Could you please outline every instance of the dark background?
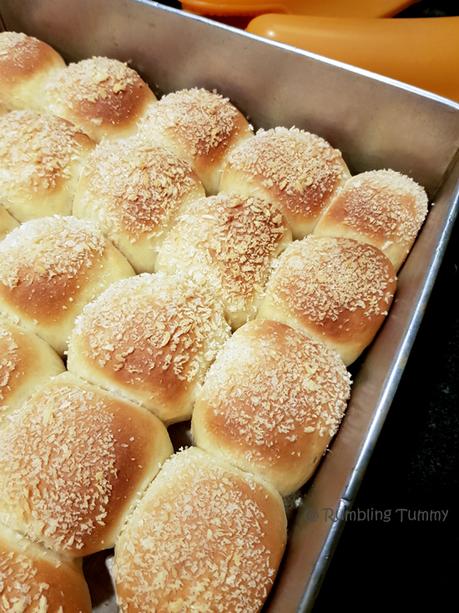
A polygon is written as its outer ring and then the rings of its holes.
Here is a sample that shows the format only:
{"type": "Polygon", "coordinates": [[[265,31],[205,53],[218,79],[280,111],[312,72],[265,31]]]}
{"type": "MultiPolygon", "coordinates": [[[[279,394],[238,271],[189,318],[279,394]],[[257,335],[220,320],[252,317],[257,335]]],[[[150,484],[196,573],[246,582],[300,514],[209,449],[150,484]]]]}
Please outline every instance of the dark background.
{"type": "MultiPolygon", "coordinates": [[[[400,514],[393,512],[391,522],[374,521],[348,522],[346,526],[314,609],[314,613],[327,613],[339,607],[354,613],[387,610],[457,610],[458,553],[459,533],[457,528],[459,487],[459,225],[457,223],[442,268],[405,372],[353,509],[372,509],[449,510],[446,522],[400,521],[400,514]]],[[[402,13],[407,17],[437,16],[459,14],[459,2],[427,2],[419,2],[402,13]]],[[[178,7],[178,2],[163,2],[178,7]]]]}

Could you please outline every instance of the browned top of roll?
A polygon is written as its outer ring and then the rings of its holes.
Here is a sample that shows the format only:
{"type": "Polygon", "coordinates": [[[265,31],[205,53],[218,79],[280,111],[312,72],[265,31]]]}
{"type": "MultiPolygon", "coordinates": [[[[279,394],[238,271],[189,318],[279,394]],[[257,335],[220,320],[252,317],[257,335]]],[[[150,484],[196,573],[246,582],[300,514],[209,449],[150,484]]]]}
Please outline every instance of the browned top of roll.
{"type": "Polygon", "coordinates": [[[169,134],[180,142],[191,158],[208,158],[215,160],[222,156],[226,151],[226,147],[237,134],[248,129],[248,122],[238,110],[228,99],[217,93],[201,88],[192,88],[171,93],[161,98],[158,104],[151,107],[144,124],[140,125],[142,130],[151,126],[152,131],[164,132],[169,134]]]}
{"type": "Polygon", "coordinates": [[[212,456],[193,447],[174,456],[166,463],[127,525],[116,548],[115,563],[117,593],[122,611],[214,611],[220,613],[235,611],[254,613],[260,609],[273,583],[285,543],[285,515],[282,501],[277,493],[252,476],[225,465],[212,456]]]}
{"type": "Polygon", "coordinates": [[[392,170],[378,170],[361,173],[349,179],[323,219],[341,223],[376,240],[382,247],[393,242],[410,243],[414,240],[427,214],[428,199],[424,189],[409,177],[392,170]]]}
{"type": "MultiPolygon", "coordinates": [[[[349,376],[339,355],[321,343],[282,323],[267,320],[250,322],[238,330],[226,344],[209,371],[197,401],[195,412],[205,411],[204,420],[213,442],[242,454],[247,461],[262,465],[267,471],[271,465],[277,469],[289,466],[307,453],[306,442],[314,432],[319,437],[328,439],[334,436],[344,414],[349,396],[349,376]]],[[[201,440],[207,440],[204,432],[201,440]]]]}
{"type": "Polygon", "coordinates": [[[91,223],[71,217],[54,216],[30,221],[23,224],[8,234],[0,244],[0,294],[6,302],[13,302],[18,309],[42,321],[54,321],[68,302],[72,302],[84,284],[89,270],[103,254],[106,244],[106,240],[97,228],[91,223]]]}
{"type": "Polygon", "coordinates": [[[46,89],[51,110],[85,127],[90,135],[94,130],[107,128],[110,132],[114,127],[122,129],[135,123],[143,113],[149,103],[155,100],[153,93],[137,72],[118,60],[101,57],[94,57],[69,65],[50,82],[46,89]]]}
{"type": "MultiPolygon", "coordinates": [[[[151,463],[151,458],[160,437],[168,438],[163,426],[154,416],[137,406],[131,405],[64,373],[52,379],[29,399],[22,408],[10,416],[8,424],[0,430],[0,517],[6,523],[21,530],[32,540],[41,541],[54,550],[80,556],[108,547],[128,501],[134,496],[151,463]]],[[[161,452],[155,465],[165,458],[161,452]]]]}
{"type": "Polygon", "coordinates": [[[260,181],[263,187],[281,202],[286,211],[293,218],[313,217],[319,213],[340,184],[349,176],[348,171],[340,152],[319,136],[294,128],[277,127],[266,131],[261,128],[254,137],[239,144],[230,154],[227,163],[227,168],[241,171],[254,180],[260,181]]]}
{"type": "Polygon", "coordinates": [[[385,316],[391,303],[396,283],[396,279],[393,267],[389,259],[377,248],[351,239],[308,236],[303,240],[292,243],[280,258],[279,265],[268,285],[267,292],[275,304],[282,304],[299,322],[319,328],[329,339],[336,338],[342,341],[348,339],[352,340],[354,334],[366,330],[371,322],[385,316]]]}
{"type": "Polygon", "coordinates": [[[29,612],[55,612],[68,610],[83,613],[88,613],[92,610],[89,591],[81,570],[70,561],[61,559],[54,553],[28,541],[19,534],[0,525],[0,606],[2,611],[29,612]]]}
{"type": "Polygon", "coordinates": [[[41,115],[33,111],[24,110],[10,112],[0,117],[0,164],[1,168],[0,179],[0,196],[7,199],[10,194],[13,198],[21,197],[27,199],[45,197],[61,187],[63,182],[70,178],[70,163],[92,148],[93,143],[83,132],[67,121],[58,117],[41,115]]]}
{"type": "Polygon", "coordinates": [[[83,191],[80,186],[78,197],[80,207],[86,203],[95,210],[103,228],[110,232],[123,232],[132,243],[143,237],[159,236],[166,228],[184,198],[194,190],[199,190],[200,182],[188,163],[178,158],[164,149],[147,144],[135,138],[116,141],[104,141],[99,144],[87,160],[82,178],[83,191]]]}
{"type": "Polygon", "coordinates": [[[59,54],[51,47],[45,43],[35,38],[22,33],[10,32],[0,32],[0,83],[7,84],[14,84],[23,77],[25,78],[29,77],[53,64],[60,64],[65,65],[59,54]]]}

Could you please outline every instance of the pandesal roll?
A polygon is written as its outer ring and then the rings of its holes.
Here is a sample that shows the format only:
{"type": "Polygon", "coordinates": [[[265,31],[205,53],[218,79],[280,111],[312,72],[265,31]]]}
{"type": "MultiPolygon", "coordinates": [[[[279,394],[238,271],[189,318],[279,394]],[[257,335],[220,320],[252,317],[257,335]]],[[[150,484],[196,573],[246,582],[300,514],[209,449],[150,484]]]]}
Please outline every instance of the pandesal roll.
{"type": "Polygon", "coordinates": [[[209,91],[202,88],[192,88],[171,93],[161,98],[158,104],[151,106],[145,119],[140,122],[139,131],[147,140],[157,143],[169,149],[180,158],[187,160],[193,167],[209,194],[217,194],[222,167],[228,154],[238,143],[252,136],[252,129],[243,115],[228,99],[213,91],[209,91]]]}
{"type": "Polygon", "coordinates": [[[373,245],[382,250],[390,259],[396,271],[401,267],[426,217],[428,208],[428,199],[424,189],[409,177],[392,170],[376,170],[359,174],[349,179],[319,221],[314,231],[316,236],[339,236],[356,239],[373,245]]]}
{"type": "Polygon", "coordinates": [[[4,207],[0,205],[0,240],[4,238],[11,230],[18,226],[18,223],[16,219],[8,213],[4,207]]]}
{"type": "Polygon", "coordinates": [[[28,399],[22,407],[10,416],[7,425],[0,430],[0,522],[59,553],[77,557],[87,555],[113,546],[127,517],[144,490],[157,473],[161,464],[173,451],[166,429],[156,417],[141,407],[124,401],[74,377],[65,372],[51,380],[28,399]]]}
{"type": "Polygon", "coordinates": [[[221,194],[192,202],[184,210],[162,244],[157,260],[157,269],[169,273],[179,271],[206,281],[212,289],[212,293],[223,302],[226,315],[231,325],[236,328],[255,316],[262,292],[270,274],[273,261],[291,240],[291,234],[282,215],[275,206],[258,198],[221,194]]]}
{"type": "Polygon", "coordinates": [[[117,138],[129,136],[136,131],[138,120],[144,116],[148,108],[156,101],[156,97],[137,72],[124,63],[117,60],[104,57],[93,57],[68,65],[64,70],[57,73],[47,85],[44,92],[44,100],[48,111],[72,122],[96,141],[106,138],[117,138]]]}
{"type": "Polygon", "coordinates": [[[286,540],[286,519],[282,499],[273,488],[256,477],[233,468],[214,457],[196,448],[190,448],[175,455],[166,463],[129,520],[115,548],[115,585],[120,610],[125,612],[166,611],[202,611],[255,613],[260,610],[270,590],[280,563],[286,540]]]}
{"type": "Polygon", "coordinates": [[[285,217],[292,231],[294,238],[301,238],[312,231],[322,213],[350,175],[340,152],[319,136],[294,128],[277,127],[269,130],[259,129],[254,138],[244,141],[230,153],[224,166],[219,189],[223,192],[239,194],[243,196],[255,196],[266,199],[277,205],[285,217]]]}
{"type": "Polygon", "coordinates": [[[54,350],[45,342],[33,334],[17,326],[0,316],[0,425],[3,417],[13,410],[19,408],[26,399],[50,377],[57,375],[65,370],[63,362],[54,350]]]}
{"type": "Polygon", "coordinates": [[[53,552],[29,541],[19,534],[0,524],[0,611],[5,612],[36,613],[43,612],[89,613],[92,611],[90,595],[80,565],[74,561],[63,559],[53,552]]]}
{"type": "Polygon", "coordinates": [[[158,249],[165,235],[183,206],[188,202],[205,195],[204,188],[188,163],[177,158],[167,150],[145,143],[134,137],[117,141],[102,141],[89,157],[80,180],[73,207],[73,214],[78,217],[91,219],[97,222],[105,233],[128,259],[137,272],[153,272],[158,249]]]}
{"type": "Polygon", "coordinates": [[[54,49],[42,41],[22,33],[5,31],[0,33],[0,105],[10,110],[27,108],[39,110],[42,106],[43,100],[43,90],[46,84],[51,78],[65,67],[64,60],[54,49]]]}
{"type": "Polygon", "coordinates": [[[153,275],[145,274],[115,283],[94,301],[86,306],[78,319],[69,341],[68,369],[84,379],[143,405],[168,424],[184,420],[190,417],[197,389],[216,354],[229,336],[229,327],[224,318],[222,308],[205,285],[198,285],[186,277],[170,276],[160,273],[153,275]]]}
{"type": "Polygon", "coordinates": [[[351,239],[309,236],[302,240],[292,243],[280,257],[278,265],[267,286],[265,297],[259,309],[258,319],[270,319],[285,323],[304,332],[308,335],[321,341],[339,353],[345,364],[351,364],[372,340],[387,315],[396,287],[396,276],[390,260],[377,248],[351,239]]]}
{"type": "Polygon", "coordinates": [[[193,413],[192,430],[196,445],[242,469],[259,475],[268,481],[283,495],[291,494],[308,480],[337,430],[345,411],[350,392],[350,378],[338,354],[321,343],[282,323],[267,320],[250,322],[240,328],[225,345],[207,374],[204,384],[198,395],[193,413]]]}
{"type": "Polygon", "coordinates": [[[29,110],[11,112],[0,117],[0,203],[20,222],[55,214],[70,215],[72,208],[74,195],[85,158],[93,146],[92,141],[76,127],[61,118],[43,115],[29,110]]]}
{"type": "Polygon", "coordinates": [[[54,216],[28,221],[12,231],[0,243],[0,312],[19,322],[27,329],[37,334],[59,352],[63,353],[75,319],[85,305],[115,281],[135,273],[123,255],[106,239],[98,228],[90,222],[70,217],[54,216]]]}

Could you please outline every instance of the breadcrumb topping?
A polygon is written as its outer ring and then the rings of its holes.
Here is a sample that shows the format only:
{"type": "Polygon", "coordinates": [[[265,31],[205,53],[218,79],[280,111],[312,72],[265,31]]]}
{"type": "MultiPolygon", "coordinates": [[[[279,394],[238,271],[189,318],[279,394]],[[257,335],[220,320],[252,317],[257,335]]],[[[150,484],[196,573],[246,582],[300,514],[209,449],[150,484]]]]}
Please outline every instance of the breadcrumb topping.
{"type": "Polygon", "coordinates": [[[112,481],[117,477],[114,435],[112,431],[112,415],[106,410],[104,401],[91,391],[61,382],[60,386],[49,386],[26,402],[21,409],[12,415],[9,422],[0,432],[0,506],[3,517],[20,523],[20,528],[30,540],[40,541],[44,539],[58,550],[77,550],[83,548],[86,540],[97,526],[104,526],[112,488],[112,481]]]}
{"type": "MultiPolygon", "coordinates": [[[[3,66],[8,72],[13,67],[18,70],[30,71],[30,67],[34,65],[40,52],[40,48],[44,46],[44,43],[33,37],[20,33],[6,31],[0,33],[0,73],[3,66]]],[[[1,76],[8,79],[8,74],[1,76]]]]}
{"type": "Polygon", "coordinates": [[[146,497],[126,528],[116,552],[116,580],[121,610],[162,611],[177,613],[184,611],[212,611],[218,613],[254,613],[260,609],[274,580],[279,559],[279,551],[273,551],[266,547],[271,531],[279,530],[278,526],[272,526],[266,511],[273,501],[268,498],[266,490],[249,474],[236,473],[195,449],[189,449],[174,456],[166,462],[146,497]]]}
{"type": "Polygon", "coordinates": [[[37,574],[37,567],[29,557],[19,552],[13,551],[7,551],[0,547],[0,610],[7,612],[21,613],[30,610],[39,613],[46,613],[48,606],[47,594],[49,590],[50,585],[42,581],[38,583],[35,578],[37,574]]]}
{"type": "Polygon", "coordinates": [[[1,413],[2,403],[5,399],[5,394],[8,390],[11,376],[16,369],[18,357],[18,346],[12,334],[6,329],[1,327],[1,320],[0,323],[0,411],[1,413]]]}

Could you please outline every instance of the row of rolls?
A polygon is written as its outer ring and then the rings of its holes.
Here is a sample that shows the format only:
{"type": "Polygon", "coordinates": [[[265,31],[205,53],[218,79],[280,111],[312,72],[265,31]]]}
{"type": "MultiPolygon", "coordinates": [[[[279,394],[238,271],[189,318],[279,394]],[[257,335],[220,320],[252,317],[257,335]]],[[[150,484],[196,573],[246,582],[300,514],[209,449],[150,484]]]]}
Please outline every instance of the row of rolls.
{"type": "Polygon", "coordinates": [[[24,34],[4,32],[0,34],[0,440],[0,611],[91,611],[91,603],[79,562],[83,556],[115,546],[114,579],[118,603],[122,611],[259,611],[270,591],[286,545],[286,519],[282,497],[293,493],[309,479],[338,428],[351,391],[347,368],[370,343],[388,313],[396,288],[396,276],[427,214],[427,194],[412,179],[388,169],[351,175],[340,152],[319,136],[292,127],[254,131],[242,113],[219,93],[197,88],[166,94],[158,100],[137,72],[118,60],[97,57],[66,65],[58,53],[45,43],[24,34]],[[194,446],[174,453],[167,426],[190,419],[194,446]]]}

